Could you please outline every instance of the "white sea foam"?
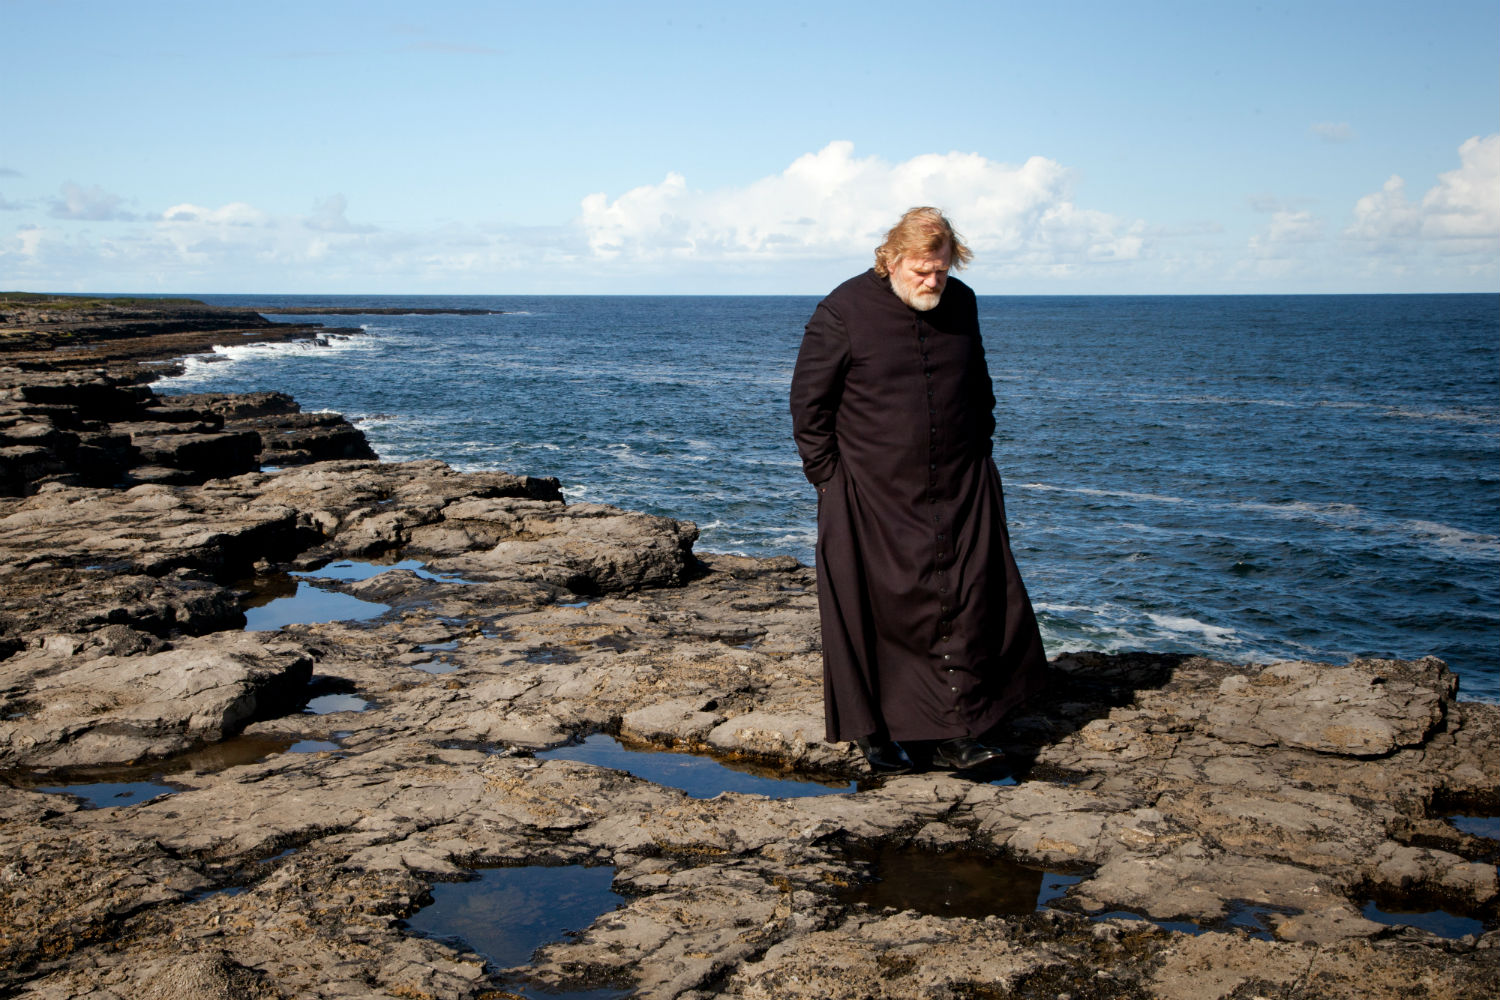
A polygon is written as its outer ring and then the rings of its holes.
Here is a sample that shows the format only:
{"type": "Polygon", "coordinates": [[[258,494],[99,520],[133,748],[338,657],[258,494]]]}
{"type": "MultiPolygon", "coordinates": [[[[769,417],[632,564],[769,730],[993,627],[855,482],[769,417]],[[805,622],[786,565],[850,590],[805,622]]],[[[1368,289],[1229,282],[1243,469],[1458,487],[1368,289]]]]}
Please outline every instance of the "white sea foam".
{"type": "Polygon", "coordinates": [[[1071,612],[1087,612],[1093,610],[1085,605],[1062,604],[1049,602],[1032,601],[1033,610],[1055,614],[1061,614],[1071,612]]]}
{"type": "Polygon", "coordinates": [[[209,354],[191,355],[181,358],[182,374],[162,380],[163,386],[168,388],[185,386],[219,377],[226,371],[224,366],[266,361],[291,356],[380,350],[381,345],[377,339],[366,336],[330,334],[321,334],[313,339],[267,343],[263,342],[232,345],[215,345],[209,354]]]}
{"type": "Polygon", "coordinates": [[[1310,520],[1339,529],[1371,531],[1442,551],[1489,559],[1500,558],[1500,536],[1476,532],[1431,521],[1398,519],[1370,512],[1352,504],[1292,502],[1283,504],[1247,503],[1231,505],[1239,509],[1262,511],[1280,517],[1310,520]]]}
{"type": "Polygon", "coordinates": [[[1187,617],[1147,613],[1146,617],[1162,630],[1173,634],[1201,634],[1207,641],[1218,644],[1238,641],[1235,628],[1215,626],[1187,617]]]}
{"type": "Polygon", "coordinates": [[[1476,556],[1492,559],[1500,558],[1500,536],[1476,533],[1435,522],[1414,520],[1402,522],[1402,526],[1416,537],[1440,548],[1456,551],[1468,556],[1476,556]]]}
{"type": "Polygon", "coordinates": [[[1236,509],[1266,512],[1281,517],[1316,520],[1321,522],[1346,524],[1367,519],[1368,515],[1357,505],[1342,503],[1317,503],[1295,501],[1284,503],[1244,502],[1229,505],[1236,509]]]}
{"type": "Polygon", "coordinates": [[[810,530],[803,532],[794,532],[775,537],[769,540],[770,546],[777,550],[796,547],[810,549],[815,546],[817,539],[816,530],[810,530]]]}
{"type": "Polygon", "coordinates": [[[1081,487],[1067,487],[1041,483],[1023,483],[1016,488],[1036,491],[1061,492],[1092,496],[1109,497],[1139,501],[1176,504],[1193,502],[1185,498],[1138,492],[1081,487]]]}

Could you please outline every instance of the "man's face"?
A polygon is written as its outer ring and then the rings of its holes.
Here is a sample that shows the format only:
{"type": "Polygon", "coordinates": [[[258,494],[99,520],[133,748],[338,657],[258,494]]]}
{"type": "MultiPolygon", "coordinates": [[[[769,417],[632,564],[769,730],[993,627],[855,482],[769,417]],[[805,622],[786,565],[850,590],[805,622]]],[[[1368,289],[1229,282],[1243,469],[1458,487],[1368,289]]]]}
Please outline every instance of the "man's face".
{"type": "Polygon", "coordinates": [[[890,279],[892,288],[901,300],[916,311],[929,311],[938,305],[948,277],[951,258],[951,245],[946,243],[936,255],[920,254],[898,258],[890,267],[890,279]]]}

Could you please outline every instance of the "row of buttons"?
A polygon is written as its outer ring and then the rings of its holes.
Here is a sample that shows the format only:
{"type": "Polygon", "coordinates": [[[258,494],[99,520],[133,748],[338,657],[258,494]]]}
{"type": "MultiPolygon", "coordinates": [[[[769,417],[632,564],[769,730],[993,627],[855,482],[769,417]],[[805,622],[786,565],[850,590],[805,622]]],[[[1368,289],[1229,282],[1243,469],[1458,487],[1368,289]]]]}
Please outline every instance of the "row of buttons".
{"type": "MultiPolygon", "coordinates": [[[[946,643],[951,640],[952,621],[948,617],[952,607],[946,602],[948,590],[942,562],[948,555],[944,548],[946,531],[935,531],[935,541],[937,566],[936,573],[940,581],[939,592],[944,602],[940,606],[940,623],[941,629],[940,642],[946,643]]],[[[937,462],[929,461],[929,505],[936,506],[937,462]]],[[[933,420],[930,426],[930,450],[935,449],[938,437],[938,431],[935,420],[938,411],[929,402],[929,418],[933,420]]],[[[920,346],[925,379],[930,383],[934,373],[925,346],[920,346]]],[[[933,523],[941,528],[942,512],[934,512],[933,523]]],[[[919,332],[918,339],[919,345],[926,345],[927,333],[919,332]]],[[[929,400],[934,399],[934,389],[929,385],[926,391],[929,400]]],[[[943,661],[951,661],[952,653],[942,653],[943,661]]],[[[958,687],[950,684],[950,690],[957,694],[958,687]]],[[[954,669],[950,667],[946,670],[951,679],[954,669]]],[[[951,711],[958,711],[956,702],[951,711]]]]}

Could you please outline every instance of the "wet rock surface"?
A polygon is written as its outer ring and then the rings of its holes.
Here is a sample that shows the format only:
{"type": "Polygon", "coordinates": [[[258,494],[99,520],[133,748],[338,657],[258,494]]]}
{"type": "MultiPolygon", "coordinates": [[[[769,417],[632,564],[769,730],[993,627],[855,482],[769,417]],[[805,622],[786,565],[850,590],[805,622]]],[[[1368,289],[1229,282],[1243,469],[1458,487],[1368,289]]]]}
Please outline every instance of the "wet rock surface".
{"type": "Polygon", "coordinates": [[[204,481],[115,487],[55,480],[0,504],[0,994],[28,997],[497,997],[571,990],[654,998],[1075,997],[1491,997],[1500,978],[1500,843],[1447,820],[1500,813],[1500,707],[1459,700],[1453,678],[1437,660],[1246,665],[1162,654],[1066,654],[1053,661],[1049,693],[1005,725],[1011,781],[930,771],[806,797],[698,796],[620,770],[535,754],[600,731],[661,752],[710,754],[822,779],[864,778],[853,747],[823,743],[815,575],[793,561],[693,553],[693,525],[597,505],[564,505],[555,480],[451,470],[435,462],[325,461],[204,481]],[[583,866],[613,870],[613,893],[594,916],[540,943],[528,962],[501,967],[460,941],[417,933],[405,922],[447,887],[491,866],[583,866]],[[906,852],[971,864],[987,858],[1059,874],[1041,910],[967,915],[869,906],[852,890],[906,852]],[[387,608],[372,618],[243,631],[243,602],[308,585],[387,608]],[[153,773],[172,794],[88,809],[68,784],[153,773]],[[1454,938],[1371,919],[1373,901],[1387,909],[1444,910],[1476,929],[1454,938]],[[254,748],[214,757],[202,745],[254,748]],[[309,713],[310,698],[347,695],[309,713]],[[340,560],[348,572],[305,575],[340,560]]]}
{"type": "Polygon", "coordinates": [[[323,338],[329,333],[316,325],[276,324],[249,310],[213,307],[191,300],[101,299],[0,293],[0,495],[28,495],[51,483],[111,486],[144,483],[191,484],[259,469],[261,464],[285,466],[327,459],[375,459],[362,433],[337,414],[305,414],[291,397],[278,393],[212,394],[160,398],[144,384],[177,369],[173,359],[210,350],[214,345],[323,338]]]}

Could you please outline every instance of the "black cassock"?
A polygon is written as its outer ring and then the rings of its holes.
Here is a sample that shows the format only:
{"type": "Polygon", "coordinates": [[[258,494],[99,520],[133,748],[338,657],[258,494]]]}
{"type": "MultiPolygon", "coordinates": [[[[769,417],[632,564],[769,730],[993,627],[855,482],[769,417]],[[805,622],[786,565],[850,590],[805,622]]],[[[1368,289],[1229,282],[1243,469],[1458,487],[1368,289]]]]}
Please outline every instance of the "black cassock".
{"type": "Polygon", "coordinates": [[[820,303],[806,328],[791,387],[794,434],[807,477],[819,490],[817,561],[828,740],[849,740],[872,734],[900,741],[979,736],[1035,691],[1045,669],[1045,654],[1030,602],[1010,550],[1001,482],[991,457],[995,402],[981,342],[975,297],[970,287],[950,277],[938,307],[926,313],[912,310],[873,269],[840,285],[820,303]]]}

